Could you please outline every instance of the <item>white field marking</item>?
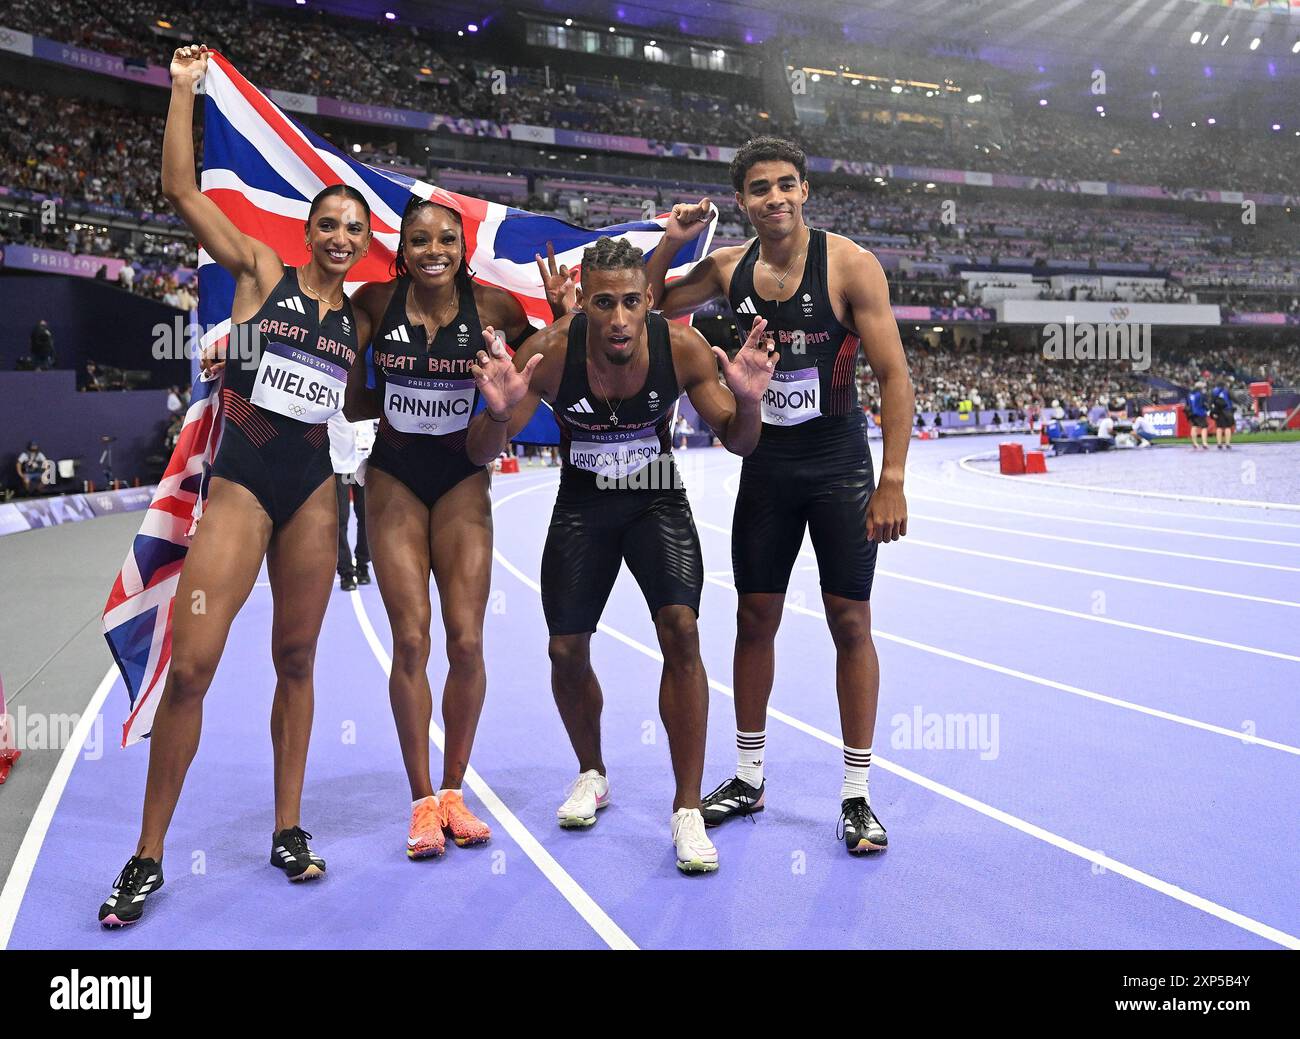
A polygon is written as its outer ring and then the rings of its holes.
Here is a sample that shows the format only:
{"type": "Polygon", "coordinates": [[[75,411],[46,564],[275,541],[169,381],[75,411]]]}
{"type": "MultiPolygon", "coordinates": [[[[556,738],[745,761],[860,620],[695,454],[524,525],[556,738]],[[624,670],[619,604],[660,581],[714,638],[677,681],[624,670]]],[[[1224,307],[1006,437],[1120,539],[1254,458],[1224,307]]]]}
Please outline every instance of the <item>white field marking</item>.
{"type": "MultiPolygon", "coordinates": [[[[1054,614],[1088,622],[1098,623],[1246,653],[1300,663],[1300,656],[1156,627],[1092,614],[963,587],[900,573],[877,566],[876,574],[941,590],[1054,614]]],[[[696,524],[730,536],[731,529],[696,519],[696,524]]],[[[799,556],[815,560],[814,555],[800,548],[799,556]]]]}
{"type": "Polygon", "coordinates": [[[1163,581],[1036,560],[1026,559],[926,541],[909,535],[899,541],[899,545],[911,545],[958,553],[1020,565],[1043,568],[1159,587],[1287,607],[1300,608],[1300,601],[1284,600],[1223,590],[1163,581]]]}
{"type": "MultiPolygon", "coordinates": [[[[1025,834],[1189,906],[1284,947],[1300,950],[1300,938],[1260,922],[1061,836],[987,804],[877,755],[873,755],[873,765],[1025,834]]],[[[785,713],[769,707],[767,715],[831,746],[838,752],[842,749],[842,741],[828,733],[785,713]]],[[[663,659],[658,651],[601,622],[597,629],[661,664],[663,659]]],[[[501,565],[528,587],[540,593],[540,587],[494,548],[494,556],[501,565]]],[[[709,678],[709,687],[734,699],[734,691],[721,683],[709,678]]]]}
{"type": "Polygon", "coordinates": [[[919,519],[978,530],[1107,549],[1239,566],[1276,570],[1285,572],[1300,573],[1300,567],[1294,566],[1203,555],[1178,551],[1112,543],[1048,533],[993,526],[909,511],[909,527],[911,519],[919,519]]]}
{"type": "MultiPolygon", "coordinates": [[[[1293,531],[1300,531],[1300,523],[1231,516],[1208,516],[1197,513],[1151,508],[1139,508],[1095,501],[1088,502],[1089,508],[1148,516],[1168,516],[1186,520],[1194,520],[1216,523],[1233,523],[1284,528],[1293,531]]],[[[1014,501],[1025,501],[1025,496],[985,486],[973,486],[971,482],[965,482],[959,485],[951,481],[925,473],[909,460],[906,469],[907,475],[950,489],[1014,501]]],[[[1034,504],[1047,503],[1075,506],[1082,504],[1081,499],[1035,494],[1031,496],[1034,504]]],[[[1049,485],[1039,484],[1027,485],[1039,490],[1049,485]]]]}
{"type": "Polygon", "coordinates": [[[1067,523],[1121,528],[1125,530],[1136,530],[1152,532],[1164,535],[1173,535],[1241,542],[1253,544],[1285,547],[1300,550],[1300,542],[1296,541],[1269,539],[1179,529],[1163,526],[1147,525],[1123,521],[1109,521],[1058,514],[1038,512],[957,501],[920,494],[907,494],[908,501],[917,500],[949,505],[960,508],[1008,514],[1026,518],[1056,520],[1067,523]]]}
{"type": "MultiPolygon", "coordinates": [[[[615,949],[637,949],[635,943],[551,855],[511,811],[481,776],[471,766],[465,770],[464,781],[546,878],[609,947],[615,949]]],[[[359,590],[350,593],[354,612],[362,632],[373,653],[386,675],[391,673],[391,658],[381,643],[368,615],[359,590]]],[[[431,739],[441,753],[444,749],[444,734],[436,723],[431,721],[429,731],[431,739]]]]}
{"type": "Polygon", "coordinates": [[[1300,663],[1300,656],[1211,638],[1063,608],[988,592],[984,592],[878,568],[875,572],[892,578],[942,590],[1015,606],[1054,614],[1088,622],[1097,623],[1245,653],[1300,663]]]}
{"type": "Polygon", "coordinates": [[[109,694],[120,675],[115,663],[109,667],[82,713],[67,745],[63,751],[31,819],[0,896],[0,949],[7,948],[15,922],[46,836],[76,760],[109,694]]]}
{"type": "MultiPolygon", "coordinates": [[[[1283,503],[1244,499],[1234,499],[1105,487],[1051,480],[1040,483],[1022,482],[1021,486],[1044,486],[1061,487],[1078,490],[1136,496],[1137,497],[1196,502],[1227,506],[1294,511],[1300,512],[1300,504],[1283,503]]],[[[958,460],[959,467],[980,477],[1022,481],[1022,477],[984,471],[969,465],[970,461],[976,459],[994,459],[996,455],[989,453],[965,455],[958,460]]]]}
{"type": "MultiPolygon", "coordinates": [[[[1300,757],[1300,747],[1262,738],[1242,731],[1227,728],[1057,681],[882,631],[873,626],[873,637],[878,638],[982,669],[1066,693],[1215,734],[1229,737],[1242,743],[1253,744],[1277,750],[1300,757]]],[[[825,620],[825,614],[814,609],[785,602],[784,608],[793,613],[825,620]]],[[[734,591],[734,584],[707,577],[709,582],[734,591]]]]}

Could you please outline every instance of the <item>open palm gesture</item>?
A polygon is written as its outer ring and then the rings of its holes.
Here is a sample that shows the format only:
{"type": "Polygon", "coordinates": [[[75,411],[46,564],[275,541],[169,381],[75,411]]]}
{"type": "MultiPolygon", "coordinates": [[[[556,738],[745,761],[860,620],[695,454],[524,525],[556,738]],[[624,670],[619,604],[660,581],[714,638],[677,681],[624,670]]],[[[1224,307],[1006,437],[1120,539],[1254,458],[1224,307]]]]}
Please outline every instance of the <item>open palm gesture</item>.
{"type": "Polygon", "coordinates": [[[544,357],[540,353],[530,358],[521,371],[516,369],[499,333],[490,325],[483,328],[484,348],[478,352],[476,362],[470,369],[489,416],[503,422],[515,405],[527,395],[533,372],[544,357]]]}
{"type": "Polygon", "coordinates": [[[726,383],[737,400],[753,403],[759,401],[767,388],[780,356],[772,347],[770,337],[764,335],[767,325],[766,320],[761,318],[755,321],[748,336],[733,360],[729,359],[725,351],[716,346],[712,348],[720,363],[726,383]]]}

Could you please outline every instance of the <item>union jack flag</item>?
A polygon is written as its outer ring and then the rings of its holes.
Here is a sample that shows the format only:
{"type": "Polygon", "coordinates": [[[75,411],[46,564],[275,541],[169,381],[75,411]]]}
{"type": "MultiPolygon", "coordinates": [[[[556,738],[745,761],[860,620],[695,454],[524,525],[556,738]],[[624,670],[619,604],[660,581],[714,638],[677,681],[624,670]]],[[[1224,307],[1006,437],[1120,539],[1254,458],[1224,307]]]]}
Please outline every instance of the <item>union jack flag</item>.
{"type": "MultiPolygon", "coordinates": [[[[629,239],[649,255],[660,241],[667,216],[592,229],[439,188],[390,169],[370,166],[347,156],[307,128],[293,121],[218,53],[212,53],[205,78],[203,190],[242,232],[273,247],[285,264],[300,265],[308,260],[303,231],[311,199],[325,186],[343,182],[361,190],[371,208],[374,239],[368,255],[350,271],[349,293],[368,281],[389,281],[398,243],[401,213],[411,195],[431,199],[460,213],[470,266],[476,280],[512,292],[537,328],[549,323],[551,312],[534,258],[552,241],[558,262],[578,268],[583,250],[602,235],[629,239]]],[[[197,379],[178,443],[105,607],[102,628],[130,695],[131,712],[123,727],[123,747],[147,737],[166,678],[171,652],[171,620],[181,567],[206,497],[206,480],[221,431],[220,381],[197,379]]],[[[220,347],[229,336],[234,279],[200,249],[198,337],[203,347],[220,347]]],[[[706,232],[680,249],[669,272],[670,280],[684,275],[708,250],[714,224],[706,232]]],[[[541,409],[518,439],[540,443],[558,443],[558,431],[550,412],[541,409]]]]}

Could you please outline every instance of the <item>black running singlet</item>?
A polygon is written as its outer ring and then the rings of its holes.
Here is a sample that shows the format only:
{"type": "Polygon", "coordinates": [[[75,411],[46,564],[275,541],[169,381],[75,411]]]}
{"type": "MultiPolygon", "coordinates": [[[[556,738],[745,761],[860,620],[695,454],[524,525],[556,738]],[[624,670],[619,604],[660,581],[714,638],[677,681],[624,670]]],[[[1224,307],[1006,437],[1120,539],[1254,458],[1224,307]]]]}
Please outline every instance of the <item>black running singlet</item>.
{"type": "MultiPolygon", "coordinates": [[[[310,424],[324,423],[342,408],[347,376],[358,349],[354,316],[350,300],[345,299],[341,309],[330,312],[320,321],[318,303],[300,288],[296,268],[286,267],[279,283],[252,319],[231,327],[222,389],[228,401],[231,392],[261,410],[310,424]]],[[[235,421],[253,412],[245,406],[229,412],[235,421]]]]}
{"type": "Polygon", "coordinates": [[[457,315],[437,332],[429,344],[425,328],[408,321],[406,306],[411,280],[405,277],[398,279],[379,328],[373,336],[371,362],[375,368],[377,388],[382,392],[383,425],[403,434],[451,438],[443,444],[454,449],[462,445],[477,401],[476,385],[470,368],[482,346],[482,330],[473,292],[461,292],[457,315]]]}
{"type": "Polygon", "coordinates": [[[760,249],[757,238],[752,241],[732,275],[728,297],[743,341],[759,317],[767,319],[767,333],[772,335],[781,358],[762,402],[763,438],[767,439],[774,429],[808,425],[807,433],[814,434],[821,428],[841,425],[825,419],[860,413],[855,373],[860,338],[836,319],[828,292],[826,231],[810,228],[806,261],[802,280],[791,298],[782,302],[761,298],[754,286],[754,270],[760,249]]]}
{"type": "Polygon", "coordinates": [[[674,405],[681,392],[673,365],[668,322],[653,312],[647,316],[649,363],[645,382],[640,392],[614,405],[615,422],[608,401],[592,389],[587,376],[587,316],[575,315],[569,328],[565,368],[552,407],[560,429],[562,463],[561,490],[607,486],[606,481],[622,481],[662,458],[671,463],[671,425],[674,405]]]}

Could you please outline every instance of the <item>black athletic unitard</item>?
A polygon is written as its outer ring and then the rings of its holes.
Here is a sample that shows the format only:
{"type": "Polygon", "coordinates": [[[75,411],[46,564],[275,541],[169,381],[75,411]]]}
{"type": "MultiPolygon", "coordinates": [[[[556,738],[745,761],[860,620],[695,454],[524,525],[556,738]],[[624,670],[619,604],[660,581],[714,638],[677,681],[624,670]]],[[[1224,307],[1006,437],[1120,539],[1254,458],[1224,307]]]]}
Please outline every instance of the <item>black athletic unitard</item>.
{"type": "Polygon", "coordinates": [[[865,521],[868,501],[874,490],[874,476],[866,439],[866,423],[858,399],[855,371],[860,339],[835,318],[827,286],[827,232],[811,228],[803,278],[791,298],[780,302],[761,298],[754,287],[754,268],[759,254],[757,238],[747,249],[730,280],[729,301],[745,337],[758,317],[765,318],[781,358],[761,405],[763,422],[758,446],[743,462],[734,516],[732,538],[733,572],[738,593],[784,593],[807,528],[817,557],[822,591],[857,601],[869,601],[877,551],[876,543],[867,539],[865,521]]]}
{"type": "Polygon", "coordinates": [[[565,368],[552,406],[561,431],[562,476],[541,563],[541,592],[549,633],[554,636],[595,631],[624,559],[641,589],[653,617],[664,605],[687,605],[698,614],[703,580],[702,552],[687,498],[671,454],[671,420],[680,390],[674,369],[667,321],[653,313],[647,319],[649,365],[644,385],[637,394],[613,405],[613,422],[609,403],[592,389],[587,376],[587,317],[575,315],[569,328],[565,368]]]}
{"type": "Polygon", "coordinates": [[[371,356],[377,388],[382,395],[383,414],[367,467],[383,471],[398,480],[430,508],[452,487],[485,468],[472,463],[467,454],[467,427],[479,398],[470,368],[482,346],[482,329],[472,290],[460,292],[460,306],[454,319],[439,330],[430,344],[423,326],[413,324],[407,319],[406,304],[411,278],[399,277],[381,323],[372,339],[371,356]]]}
{"type": "Polygon", "coordinates": [[[243,485],[254,494],[277,528],[289,520],[319,486],[333,477],[327,430],[328,419],[342,407],[347,375],[358,348],[352,305],[348,300],[320,321],[318,303],[300,289],[296,268],[286,267],[282,278],[255,316],[231,329],[223,377],[222,404],[225,424],[211,474],[243,485]]]}

